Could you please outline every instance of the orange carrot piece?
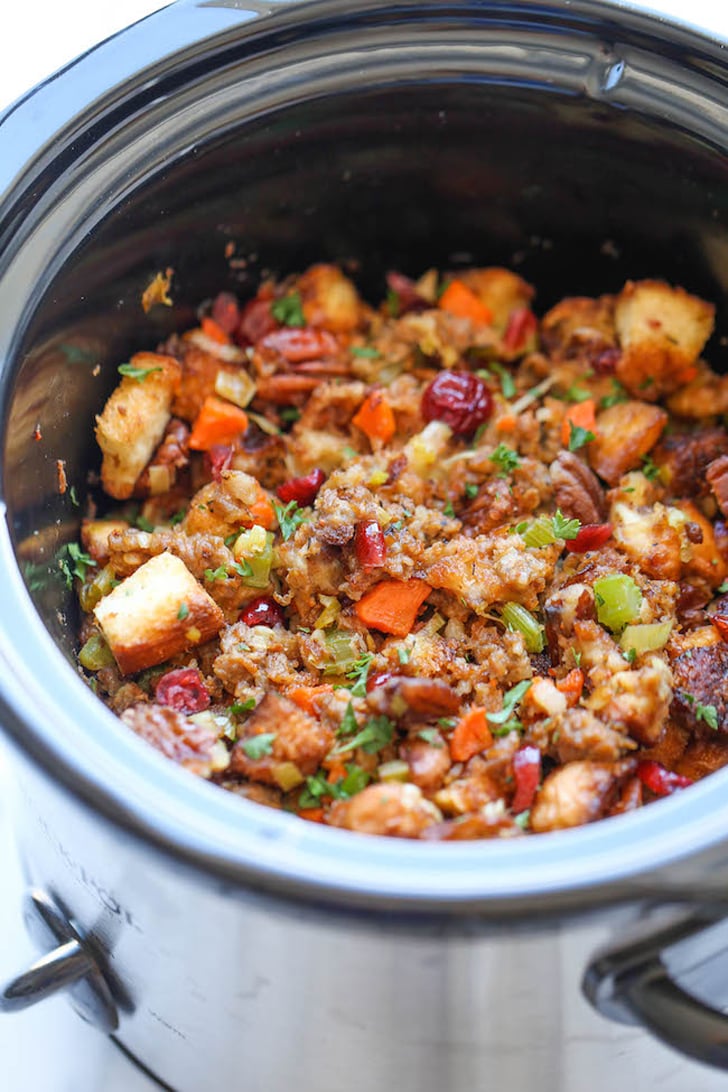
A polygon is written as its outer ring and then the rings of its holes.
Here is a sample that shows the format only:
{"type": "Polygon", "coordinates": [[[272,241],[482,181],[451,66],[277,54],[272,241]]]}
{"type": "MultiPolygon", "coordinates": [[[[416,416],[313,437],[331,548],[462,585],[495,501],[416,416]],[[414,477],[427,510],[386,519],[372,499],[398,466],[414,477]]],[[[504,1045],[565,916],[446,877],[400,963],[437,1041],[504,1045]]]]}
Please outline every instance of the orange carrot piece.
{"type": "Polygon", "coordinates": [[[379,583],[369,590],[354,606],[355,613],[361,622],[368,627],[400,637],[406,636],[412,629],[418,612],[432,590],[431,586],[420,580],[414,579],[408,581],[386,580],[379,583]]]}
{"type": "Polygon", "coordinates": [[[491,745],[494,740],[486,718],[486,709],[479,707],[475,707],[470,710],[461,718],[450,737],[449,743],[451,756],[455,762],[465,762],[491,745]]]}
{"type": "Polygon", "coordinates": [[[382,391],[375,390],[370,393],[356,414],[352,419],[352,423],[364,432],[370,440],[380,440],[386,444],[393,438],[396,428],[394,414],[382,391]]]}
{"type": "Polygon", "coordinates": [[[347,777],[347,771],[345,766],[341,761],[337,761],[330,766],[327,778],[328,783],[333,784],[347,777]]]}
{"type": "Polygon", "coordinates": [[[517,420],[516,416],[512,414],[508,414],[499,418],[496,423],[496,427],[499,432],[511,432],[515,431],[517,420]]]}
{"type": "Polygon", "coordinates": [[[203,317],[201,321],[201,328],[207,337],[220,344],[230,344],[231,342],[229,337],[218,323],[210,317],[203,317]]]}
{"type": "Polygon", "coordinates": [[[556,681],[556,686],[559,691],[565,695],[569,708],[574,706],[579,702],[584,685],[584,672],[579,668],[573,668],[563,679],[556,681]]]}
{"type": "Polygon", "coordinates": [[[442,309],[455,316],[469,319],[472,323],[488,325],[493,321],[493,315],[491,309],[482,301],[476,293],[460,280],[455,279],[451,281],[440,297],[438,305],[442,309]]]}
{"type": "Polygon", "coordinates": [[[257,495],[253,503],[248,508],[252,523],[262,526],[266,530],[271,530],[275,521],[275,511],[271,500],[269,496],[259,483],[257,483],[257,495]]]}
{"type": "Polygon", "coordinates": [[[313,716],[319,716],[318,700],[326,694],[333,693],[333,687],[330,683],[317,686],[304,686],[296,687],[289,691],[286,696],[296,704],[301,709],[313,716]]]}
{"type": "Polygon", "coordinates": [[[231,444],[248,426],[248,417],[244,411],[232,403],[211,395],[206,398],[194,423],[189,440],[189,447],[193,450],[205,451],[218,444],[231,444]]]}
{"type": "Polygon", "coordinates": [[[594,431],[596,420],[596,407],[595,400],[590,398],[571,406],[563,419],[561,436],[562,444],[567,448],[571,435],[571,425],[590,431],[594,431]]]}
{"type": "Polygon", "coordinates": [[[314,822],[322,823],[324,818],[324,809],[320,807],[311,807],[313,808],[300,809],[298,812],[298,816],[303,819],[314,822]]]}

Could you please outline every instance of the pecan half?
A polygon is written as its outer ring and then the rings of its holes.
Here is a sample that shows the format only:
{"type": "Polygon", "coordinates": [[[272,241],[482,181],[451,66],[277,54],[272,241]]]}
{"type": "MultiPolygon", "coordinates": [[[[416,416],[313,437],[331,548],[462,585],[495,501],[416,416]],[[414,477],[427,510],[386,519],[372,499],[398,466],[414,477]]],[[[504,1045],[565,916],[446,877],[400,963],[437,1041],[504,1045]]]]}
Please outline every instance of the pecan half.
{"type": "Polygon", "coordinates": [[[603,490],[596,476],[583,461],[571,452],[562,451],[550,467],[550,472],[555,495],[556,504],[566,517],[579,519],[583,524],[602,523],[606,517],[607,509],[603,490]]]}

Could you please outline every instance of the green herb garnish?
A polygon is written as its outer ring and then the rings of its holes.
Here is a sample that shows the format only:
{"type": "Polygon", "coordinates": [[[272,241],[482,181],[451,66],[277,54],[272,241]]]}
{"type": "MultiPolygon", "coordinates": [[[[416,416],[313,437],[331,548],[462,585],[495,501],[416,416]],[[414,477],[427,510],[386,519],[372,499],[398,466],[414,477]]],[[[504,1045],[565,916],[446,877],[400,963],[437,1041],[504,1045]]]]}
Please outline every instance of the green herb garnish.
{"type": "Polygon", "coordinates": [[[177,620],[182,621],[186,619],[189,615],[189,608],[187,603],[183,601],[180,604],[177,614],[177,620]]]}
{"type": "Polygon", "coordinates": [[[466,483],[465,488],[465,493],[469,499],[474,499],[478,495],[479,491],[479,486],[474,483],[466,483]]]}
{"type": "Polygon", "coordinates": [[[450,518],[455,518],[455,512],[452,504],[449,500],[445,505],[443,509],[443,513],[450,518]]]}
{"type": "Polygon", "coordinates": [[[444,744],[436,728],[424,728],[417,732],[417,736],[424,741],[432,746],[439,748],[442,748],[444,744]]]}
{"type": "Polygon", "coordinates": [[[283,539],[287,541],[303,523],[307,522],[307,517],[299,509],[297,501],[292,500],[284,506],[280,506],[274,502],[273,505],[283,539]]]}
{"type": "MultiPolygon", "coordinates": [[[[373,656],[371,653],[366,653],[355,661],[346,672],[346,677],[354,682],[350,689],[352,696],[359,697],[364,697],[366,694],[366,684],[373,656]]],[[[356,721],[353,726],[356,728],[356,721]]]]}
{"type": "Polygon", "coordinates": [[[302,308],[302,303],[300,293],[294,292],[274,301],[270,305],[271,314],[280,324],[291,327],[303,327],[306,323],[302,308]]]}
{"type": "Polygon", "coordinates": [[[516,386],[513,378],[510,372],[499,362],[491,362],[488,367],[491,372],[498,376],[500,380],[501,390],[504,398],[509,399],[514,397],[516,393],[516,386]]]}
{"type": "Polygon", "coordinates": [[[187,509],[180,509],[175,513],[171,516],[169,522],[171,526],[175,526],[182,522],[185,517],[187,509]]]}
{"type": "Polygon", "coordinates": [[[155,530],[155,525],[148,520],[141,514],[136,517],[135,526],[144,532],[151,533],[155,530]]]}
{"type": "Polygon", "coordinates": [[[642,465],[641,469],[643,474],[651,481],[655,481],[660,472],[660,468],[654,462],[650,455],[645,455],[642,460],[642,465]]]}
{"type": "MultiPolygon", "coordinates": [[[[392,741],[394,730],[394,723],[386,716],[369,717],[361,730],[350,739],[345,739],[334,747],[330,754],[335,755],[359,748],[368,754],[374,754],[382,749],[392,741]]],[[[338,734],[343,735],[343,722],[338,734]]]]}
{"type": "Polygon", "coordinates": [[[352,346],[351,351],[352,355],[360,358],[371,359],[381,358],[382,354],[379,350],[372,346],[352,346]]]}
{"type": "Polygon", "coordinates": [[[300,410],[296,407],[285,407],[279,411],[279,415],[282,421],[289,423],[295,422],[300,418],[301,414],[300,410]]]}
{"type": "Polygon", "coordinates": [[[521,464],[521,460],[517,452],[501,441],[490,456],[490,461],[499,467],[499,472],[498,477],[507,477],[510,472],[521,464]]]}
{"type": "Polygon", "coordinates": [[[253,710],[256,703],[254,698],[249,698],[242,702],[238,701],[231,704],[228,711],[231,716],[237,716],[253,710]]]}
{"type": "Polygon", "coordinates": [[[569,424],[570,432],[568,446],[569,452],[575,452],[594,440],[596,438],[594,433],[570,421],[569,424]]]}
{"type": "Polygon", "coordinates": [[[409,663],[410,658],[411,654],[411,650],[404,646],[400,646],[397,650],[397,654],[400,665],[405,665],[409,663]]]}
{"type": "Polygon", "coordinates": [[[261,733],[250,737],[241,742],[242,749],[247,757],[254,761],[271,754],[276,737],[276,733],[261,733]]]}
{"type": "Polygon", "coordinates": [[[68,588],[72,588],[74,576],[83,582],[86,578],[87,568],[92,567],[97,567],[97,563],[75,543],[68,543],[58,555],[58,563],[68,588]]]}
{"type": "Polygon", "coordinates": [[[602,397],[599,404],[601,409],[607,409],[614,405],[627,401],[629,397],[625,389],[615,378],[611,380],[613,393],[609,395],[602,397]]]}
{"type": "Polygon", "coordinates": [[[141,367],[137,367],[129,363],[124,363],[118,367],[118,372],[123,376],[131,378],[139,382],[144,382],[151,373],[164,370],[160,366],[145,368],[141,367]]]}
{"type": "Polygon", "coordinates": [[[227,579],[228,573],[226,566],[222,565],[214,570],[208,568],[204,570],[204,579],[211,582],[227,579]]]}
{"type": "Polygon", "coordinates": [[[517,706],[531,687],[533,680],[523,680],[510,689],[504,694],[502,709],[498,712],[486,714],[487,720],[496,727],[494,735],[507,735],[511,730],[517,730],[522,727],[522,723],[514,714],[517,706]]]}

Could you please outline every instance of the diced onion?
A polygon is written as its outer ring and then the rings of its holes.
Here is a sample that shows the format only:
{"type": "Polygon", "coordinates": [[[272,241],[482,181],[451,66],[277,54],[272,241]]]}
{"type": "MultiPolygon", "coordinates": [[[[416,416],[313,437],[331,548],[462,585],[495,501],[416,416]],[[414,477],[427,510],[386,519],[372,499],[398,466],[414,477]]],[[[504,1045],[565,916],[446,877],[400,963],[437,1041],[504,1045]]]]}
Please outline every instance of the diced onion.
{"type": "Polygon", "coordinates": [[[501,612],[501,616],[509,630],[520,632],[523,636],[527,651],[531,653],[538,653],[544,650],[544,632],[543,627],[531,613],[520,604],[511,602],[504,605],[501,612]]]}
{"type": "Polygon", "coordinates": [[[380,781],[387,782],[403,782],[409,779],[410,773],[410,769],[408,763],[402,760],[393,760],[382,764],[378,768],[378,774],[380,781]]]}
{"type": "Polygon", "coordinates": [[[335,621],[340,612],[341,608],[339,601],[336,597],[323,595],[319,594],[318,598],[324,608],[314,624],[314,629],[324,629],[330,627],[335,621]]]}
{"type": "Polygon", "coordinates": [[[634,621],[639,615],[642,603],[642,593],[633,579],[625,574],[614,573],[598,579],[593,585],[596,601],[598,621],[613,632],[619,632],[629,623],[634,621]]]}
{"type": "Polygon", "coordinates": [[[236,345],[218,342],[206,335],[202,329],[198,328],[188,332],[184,336],[184,340],[189,341],[211,355],[227,363],[244,363],[247,359],[245,351],[236,345]]]}
{"type": "Polygon", "coordinates": [[[403,453],[407,459],[410,468],[417,474],[424,474],[432,468],[444,452],[452,435],[452,429],[444,422],[433,420],[428,423],[422,431],[414,435],[406,444],[403,453]]]}
{"type": "Polygon", "coordinates": [[[671,621],[660,623],[627,625],[620,638],[620,647],[628,652],[633,648],[637,655],[658,650],[664,647],[670,636],[673,626],[671,621]]]}
{"type": "Polygon", "coordinates": [[[291,761],[287,761],[278,764],[273,768],[272,773],[273,778],[282,791],[287,792],[297,787],[303,783],[305,779],[296,764],[291,761]]]}
{"type": "Polygon", "coordinates": [[[175,479],[174,468],[169,466],[155,465],[149,466],[149,487],[150,495],[159,495],[167,492],[171,489],[175,479]]]}
{"type": "Polygon", "coordinates": [[[259,427],[261,431],[269,435],[280,435],[280,430],[276,425],[263,415],[247,410],[248,418],[252,421],[259,427]]]}
{"type": "Polygon", "coordinates": [[[242,369],[235,373],[227,372],[222,370],[217,372],[214,388],[217,394],[242,408],[246,407],[251,402],[257,391],[256,383],[247,372],[242,369]]]}

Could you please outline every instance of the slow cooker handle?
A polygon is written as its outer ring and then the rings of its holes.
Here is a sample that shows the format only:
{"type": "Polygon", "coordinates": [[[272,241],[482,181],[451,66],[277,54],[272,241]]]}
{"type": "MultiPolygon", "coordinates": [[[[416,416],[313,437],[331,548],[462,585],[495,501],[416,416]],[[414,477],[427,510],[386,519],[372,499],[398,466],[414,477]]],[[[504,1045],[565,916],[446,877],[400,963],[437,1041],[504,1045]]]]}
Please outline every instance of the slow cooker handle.
{"type": "Polygon", "coordinates": [[[602,950],[593,957],[582,980],[582,989],[587,998],[602,1015],[618,1022],[642,1026],[665,1044],[702,1063],[728,1070],[728,1015],[704,1003],[686,990],[674,979],[665,963],[666,949],[694,937],[715,924],[721,915],[707,911],[673,918],[656,931],[648,922],[625,942],[602,950]]]}

